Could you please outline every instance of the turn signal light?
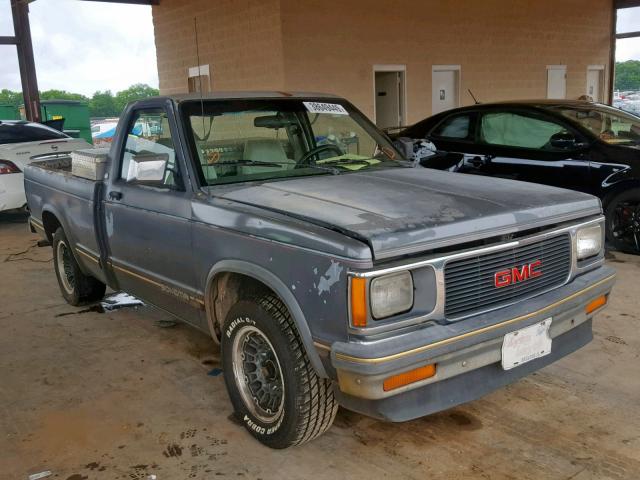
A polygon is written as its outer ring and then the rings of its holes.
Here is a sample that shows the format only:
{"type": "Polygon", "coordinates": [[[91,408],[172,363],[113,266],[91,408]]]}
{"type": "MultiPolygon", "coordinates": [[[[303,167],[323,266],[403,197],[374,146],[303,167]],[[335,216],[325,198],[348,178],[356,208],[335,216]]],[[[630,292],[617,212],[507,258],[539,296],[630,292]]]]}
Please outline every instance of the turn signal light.
{"type": "Polygon", "coordinates": [[[585,310],[587,314],[590,314],[607,304],[608,299],[606,295],[602,295],[589,303],[586,307],[585,310]]]}
{"type": "Polygon", "coordinates": [[[366,289],[367,282],[365,278],[357,278],[355,277],[351,279],[351,322],[354,327],[366,327],[367,321],[367,312],[366,289]]]}
{"type": "Polygon", "coordinates": [[[396,375],[395,375],[384,380],[383,385],[383,389],[385,392],[399,388],[434,376],[436,373],[436,364],[431,364],[421,367],[396,375]]]}

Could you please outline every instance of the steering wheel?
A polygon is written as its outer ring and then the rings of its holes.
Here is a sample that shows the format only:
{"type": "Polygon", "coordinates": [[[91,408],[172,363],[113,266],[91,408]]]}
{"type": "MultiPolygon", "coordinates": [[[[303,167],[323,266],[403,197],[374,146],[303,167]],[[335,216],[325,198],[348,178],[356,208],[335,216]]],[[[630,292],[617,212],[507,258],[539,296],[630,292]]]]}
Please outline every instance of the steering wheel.
{"type": "Polygon", "coordinates": [[[318,154],[324,151],[333,151],[338,153],[338,155],[342,155],[345,153],[337,145],[331,144],[325,144],[316,147],[312,149],[303,155],[298,162],[298,166],[308,164],[308,160],[313,156],[318,154]]]}

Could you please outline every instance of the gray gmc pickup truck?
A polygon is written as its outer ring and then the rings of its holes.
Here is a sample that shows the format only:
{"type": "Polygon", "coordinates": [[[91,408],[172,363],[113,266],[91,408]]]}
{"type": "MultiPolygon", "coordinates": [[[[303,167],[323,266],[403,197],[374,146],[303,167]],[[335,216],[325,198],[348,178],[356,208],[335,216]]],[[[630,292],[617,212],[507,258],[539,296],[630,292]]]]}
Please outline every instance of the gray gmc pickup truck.
{"type": "Polygon", "coordinates": [[[162,97],[131,103],[124,113],[106,160],[106,170],[93,180],[73,175],[75,158],[34,163],[24,169],[31,229],[42,233],[53,246],[55,270],[63,297],[73,305],[99,300],[107,287],[128,292],[210,334],[221,346],[225,383],[237,417],[256,438],[273,449],[307,442],[329,429],[339,406],[381,419],[400,423],[476,399],[551,363],[587,344],[592,338],[592,317],[605,306],[614,282],[614,270],[604,265],[602,212],[599,200],[589,195],[538,185],[417,168],[402,159],[389,140],[349,102],[330,95],[277,93],[225,93],[204,97],[162,97]]]}

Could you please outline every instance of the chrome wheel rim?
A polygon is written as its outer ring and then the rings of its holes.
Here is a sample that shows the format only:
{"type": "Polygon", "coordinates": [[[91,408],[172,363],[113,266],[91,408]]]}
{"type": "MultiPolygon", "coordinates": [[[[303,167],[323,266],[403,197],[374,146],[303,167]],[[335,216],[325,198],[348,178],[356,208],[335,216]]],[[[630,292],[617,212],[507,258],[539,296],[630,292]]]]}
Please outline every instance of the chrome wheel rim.
{"type": "Polygon", "coordinates": [[[71,254],[65,242],[63,241],[59,241],[56,248],[56,257],[59,276],[65,291],[69,294],[73,294],[75,283],[75,277],[72,263],[71,254]]]}
{"type": "Polygon", "coordinates": [[[252,326],[243,326],[235,336],[232,347],[232,358],[234,378],[245,406],[256,418],[266,423],[274,423],[282,414],[284,403],[284,387],[282,371],[279,360],[271,343],[265,335],[258,329],[252,326]]]}
{"type": "Polygon", "coordinates": [[[640,254],[640,200],[635,200],[631,201],[618,203],[615,208],[611,226],[611,231],[614,239],[619,242],[623,243],[636,252],[640,254]]]}

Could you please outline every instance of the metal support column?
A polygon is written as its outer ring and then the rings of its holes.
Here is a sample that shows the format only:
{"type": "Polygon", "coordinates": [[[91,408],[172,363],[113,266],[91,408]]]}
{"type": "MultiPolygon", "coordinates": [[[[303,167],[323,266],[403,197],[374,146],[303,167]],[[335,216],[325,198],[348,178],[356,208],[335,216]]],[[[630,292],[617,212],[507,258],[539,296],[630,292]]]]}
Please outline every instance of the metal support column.
{"type": "Polygon", "coordinates": [[[40,107],[40,103],[34,59],[29,22],[29,16],[28,0],[11,0],[11,7],[12,11],[19,65],[26,116],[27,120],[35,122],[41,122],[40,107]]]}

